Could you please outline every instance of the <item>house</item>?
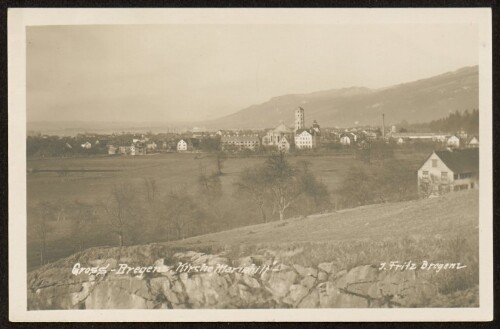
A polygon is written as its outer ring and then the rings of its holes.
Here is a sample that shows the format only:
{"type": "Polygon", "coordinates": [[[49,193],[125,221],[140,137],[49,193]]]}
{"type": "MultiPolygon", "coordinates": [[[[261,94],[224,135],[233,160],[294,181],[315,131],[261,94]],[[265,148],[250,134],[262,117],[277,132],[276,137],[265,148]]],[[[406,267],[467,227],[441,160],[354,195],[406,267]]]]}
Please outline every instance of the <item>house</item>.
{"type": "Polygon", "coordinates": [[[117,152],[118,148],[113,145],[108,145],[108,154],[111,155],[115,155],[117,152]]]}
{"type": "Polygon", "coordinates": [[[221,136],[221,142],[222,148],[226,150],[232,148],[238,150],[248,149],[253,151],[260,148],[260,140],[257,136],[249,135],[243,135],[241,136],[221,136]]]}
{"type": "Polygon", "coordinates": [[[286,137],[283,137],[279,143],[278,145],[278,149],[280,152],[284,152],[287,153],[290,149],[290,144],[287,139],[286,137]]]}
{"type": "Polygon", "coordinates": [[[177,151],[187,151],[187,142],[181,139],[177,144],[177,151]]]}
{"type": "Polygon", "coordinates": [[[318,135],[312,131],[312,129],[300,129],[296,131],[295,138],[295,147],[298,149],[309,149],[316,148],[318,145],[318,135]]]}
{"type": "Polygon", "coordinates": [[[344,135],[341,135],[340,139],[340,143],[343,145],[350,145],[351,143],[351,138],[346,134],[342,134],[344,135]]]}
{"type": "Polygon", "coordinates": [[[453,147],[458,148],[460,145],[460,140],[457,136],[453,135],[447,139],[446,143],[448,147],[453,147]]]}
{"type": "Polygon", "coordinates": [[[452,191],[457,191],[467,189],[477,189],[479,186],[479,148],[470,148],[468,149],[454,150],[450,149],[442,151],[434,151],[423,164],[418,171],[418,190],[420,194],[428,196],[433,196],[452,191]]]}
{"type": "Polygon", "coordinates": [[[154,141],[150,143],[147,143],[146,145],[146,149],[149,151],[153,151],[157,149],[157,145],[154,141]]]}
{"type": "Polygon", "coordinates": [[[131,153],[131,146],[125,146],[123,145],[118,147],[118,152],[119,154],[130,155],[131,153]]]}
{"type": "Polygon", "coordinates": [[[339,142],[343,145],[349,145],[356,142],[357,140],[357,135],[353,133],[349,132],[345,132],[347,133],[341,133],[340,136],[339,142]]]}
{"type": "Polygon", "coordinates": [[[130,155],[145,155],[146,153],[147,148],[146,148],[145,144],[141,143],[135,143],[130,146],[130,155]]]}
{"type": "Polygon", "coordinates": [[[467,147],[471,148],[475,148],[479,147],[479,140],[475,137],[473,135],[472,139],[471,137],[467,144],[467,147]]]}
{"type": "Polygon", "coordinates": [[[87,141],[88,142],[86,142],[83,144],[81,144],[81,147],[85,149],[90,149],[91,147],[91,143],[87,141]]]}

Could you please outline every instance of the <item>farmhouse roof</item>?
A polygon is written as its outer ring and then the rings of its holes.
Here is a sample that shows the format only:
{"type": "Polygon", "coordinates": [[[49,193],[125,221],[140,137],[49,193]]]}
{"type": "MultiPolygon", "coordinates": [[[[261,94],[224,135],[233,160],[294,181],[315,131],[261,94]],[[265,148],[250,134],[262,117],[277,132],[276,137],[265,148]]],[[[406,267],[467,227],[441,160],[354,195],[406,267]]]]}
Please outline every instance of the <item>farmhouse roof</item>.
{"type": "Polygon", "coordinates": [[[442,160],[447,167],[455,173],[475,172],[479,172],[479,149],[475,148],[470,149],[466,149],[451,151],[446,150],[444,151],[435,151],[436,155],[442,160]]]}

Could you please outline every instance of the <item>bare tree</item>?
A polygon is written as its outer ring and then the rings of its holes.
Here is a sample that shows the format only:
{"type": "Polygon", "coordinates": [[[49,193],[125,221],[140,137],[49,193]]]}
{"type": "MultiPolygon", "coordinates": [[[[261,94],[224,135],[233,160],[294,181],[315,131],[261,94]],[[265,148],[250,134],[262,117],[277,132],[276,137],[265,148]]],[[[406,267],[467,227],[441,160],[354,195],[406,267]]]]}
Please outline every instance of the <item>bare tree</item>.
{"type": "Polygon", "coordinates": [[[53,227],[52,223],[55,219],[56,208],[53,203],[47,202],[40,202],[37,207],[38,211],[38,216],[35,217],[31,227],[34,231],[39,240],[40,261],[40,265],[44,265],[47,259],[46,250],[47,242],[49,234],[53,231],[54,227],[53,227]]]}
{"type": "Polygon", "coordinates": [[[227,158],[226,153],[225,153],[222,151],[218,151],[215,153],[215,157],[216,171],[217,169],[216,174],[220,176],[220,175],[224,175],[223,174],[222,170],[224,166],[224,162],[225,162],[227,158]]]}
{"type": "Polygon", "coordinates": [[[81,251],[85,249],[85,243],[89,236],[94,225],[98,218],[97,207],[91,204],[78,201],[75,201],[72,208],[72,230],[71,235],[73,239],[77,242],[78,250],[81,251]]]}
{"type": "Polygon", "coordinates": [[[271,193],[274,211],[279,213],[280,220],[285,220],[285,212],[300,195],[302,194],[297,177],[297,170],[289,164],[284,153],[280,151],[280,153],[272,155],[266,160],[263,172],[267,188],[271,193]]]}
{"type": "Polygon", "coordinates": [[[154,203],[157,197],[158,191],[158,186],[156,180],[153,178],[143,178],[144,183],[146,191],[146,199],[150,206],[154,203]]]}
{"type": "Polygon", "coordinates": [[[124,239],[126,235],[132,236],[141,233],[138,231],[140,216],[140,206],[135,189],[131,186],[127,184],[122,184],[120,185],[115,185],[111,191],[108,199],[105,203],[101,204],[101,207],[104,211],[106,220],[110,231],[118,237],[120,247],[124,246],[124,239]]]}
{"type": "Polygon", "coordinates": [[[263,168],[258,167],[251,169],[246,169],[240,174],[239,179],[235,184],[239,191],[244,193],[250,197],[253,202],[258,208],[260,212],[263,223],[267,222],[267,217],[265,209],[266,194],[266,189],[265,174],[263,168]]]}
{"type": "Polygon", "coordinates": [[[184,188],[179,190],[173,190],[168,193],[166,197],[160,212],[160,216],[163,221],[167,223],[167,234],[170,229],[174,229],[177,239],[184,239],[189,228],[199,216],[199,210],[191,195],[188,194],[184,188]]]}

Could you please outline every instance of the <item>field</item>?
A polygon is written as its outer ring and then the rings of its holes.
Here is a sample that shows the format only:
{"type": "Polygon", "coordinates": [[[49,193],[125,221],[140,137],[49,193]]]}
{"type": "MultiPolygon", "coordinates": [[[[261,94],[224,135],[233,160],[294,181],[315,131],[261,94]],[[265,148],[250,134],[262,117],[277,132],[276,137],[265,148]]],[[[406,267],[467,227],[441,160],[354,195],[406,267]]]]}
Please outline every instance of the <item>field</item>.
{"type": "MultiPolygon", "coordinates": [[[[58,203],[78,201],[96,203],[106,198],[115,184],[130,183],[138,187],[138,193],[143,194],[144,178],[152,178],[156,180],[160,194],[169,192],[173,188],[185,187],[193,193],[197,192],[196,182],[200,172],[211,173],[215,171],[215,161],[209,154],[171,153],[132,157],[107,157],[29,159],[27,163],[27,186],[28,220],[37,216],[36,206],[39,202],[46,201],[58,203]]],[[[330,192],[334,192],[352,166],[363,166],[370,171],[370,166],[362,163],[351,156],[317,155],[313,156],[290,156],[291,163],[298,163],[305,160],[310,163],[310,169],[328,188],[330,192]]],[[[234,203],[235,188],[233,184],[242,170],[264,162],[264,157],[251,157],[241,158],[235,157],[225,160],[221,182],[224,193],[225,203],[237,207],[234,203]]],[[[61,220],[56,223],[56,228],[48,237],[47,251],[49,262],[76,252],[75,247],[67,238],[70,227],[70,221],[61,220]]],[[[96,233],[88,242],[88,246],[116,245],[116,242],[96,225],[96,233]]],[[[29,268],[36,267],[39,260],[36,239],[28,238],[28,260],[29,268]]],[[[425,157],[424,153],[417,154],[400,154],[399,158],[408,159],[415,170],[425,157]]],[[[244,224],[250,224],[258,222],[255,218],[249,218],[244,224]]]]}

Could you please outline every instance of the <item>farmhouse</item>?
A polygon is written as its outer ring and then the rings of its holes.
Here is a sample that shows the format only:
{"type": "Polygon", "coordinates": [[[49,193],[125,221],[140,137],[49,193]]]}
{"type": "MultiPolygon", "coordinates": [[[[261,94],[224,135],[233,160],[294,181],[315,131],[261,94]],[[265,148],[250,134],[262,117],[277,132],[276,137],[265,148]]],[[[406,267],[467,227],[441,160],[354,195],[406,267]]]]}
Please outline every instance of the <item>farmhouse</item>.
{"type": "Polygon", "coordinates": [[[260,139],[256,136],[248,136],[245,135],[241,136],[221,136],[221,142],[222,148],[227,150],[233,148],[239,150],[248,149],[253,150],[257,150],[260,146],[260,139]]]}
{"type": "Polygon", "coordinates": [[[187,142],[185,142],[185,141],[181,139],[177,144],[177,151],[186,151],[187,149],[187,142]]]}
{"type": "Polygon", "coordinates": [[[479,186],[479,148],[470,148],[470,149],[434,151],[427,159],[418,171],[418,187],[419,193],[431,196],[453,191],[457,191],[467,189],[477,189],[479,186]]]}

